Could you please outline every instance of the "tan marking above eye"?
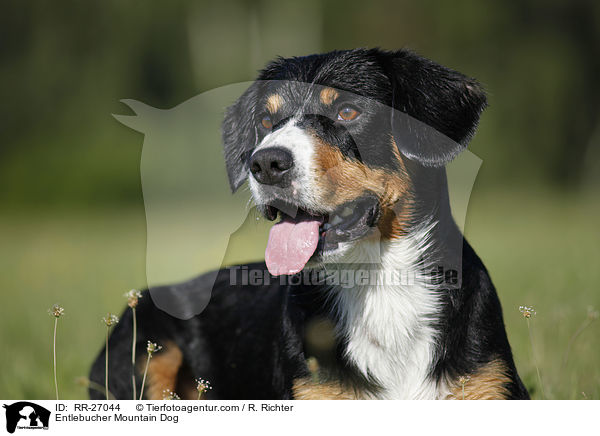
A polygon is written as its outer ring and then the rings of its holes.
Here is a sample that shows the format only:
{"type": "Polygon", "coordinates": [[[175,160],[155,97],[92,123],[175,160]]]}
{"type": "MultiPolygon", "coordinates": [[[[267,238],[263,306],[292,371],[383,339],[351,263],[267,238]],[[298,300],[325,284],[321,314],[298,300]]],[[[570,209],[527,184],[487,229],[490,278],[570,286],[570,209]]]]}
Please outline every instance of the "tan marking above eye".
{"type": "Polygon", "coordinates": [[[271,94],[267,99],[266,105],[266,109],[272,114],[273,114],[279,111],[283,105],[284,101],[282,97],[278,94],[271,94]]]}
{"type": "Polygon", "coordinates": [[[331,105],[339,96],[339,94],[335,89],[327,87],[320,91],[320,99],[323,104],[327,105],[331,105]]]}

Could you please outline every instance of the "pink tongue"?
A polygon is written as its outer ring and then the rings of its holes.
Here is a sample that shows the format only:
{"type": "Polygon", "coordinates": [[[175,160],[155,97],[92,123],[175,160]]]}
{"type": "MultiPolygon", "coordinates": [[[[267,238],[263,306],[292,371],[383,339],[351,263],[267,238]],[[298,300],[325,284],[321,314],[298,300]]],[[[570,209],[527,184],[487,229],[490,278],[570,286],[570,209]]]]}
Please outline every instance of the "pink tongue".
{"type": "Polygon", "coordinates": [[[302,270],[317,248],[319,236],[319,227],[321,222],[317,220],[305,220],[297,222],[293,222],[288,220],[284,220],[274,225],[271,229],[265,254],[265,259],[268,270],[273,276],[294,274],[302,270]]]}

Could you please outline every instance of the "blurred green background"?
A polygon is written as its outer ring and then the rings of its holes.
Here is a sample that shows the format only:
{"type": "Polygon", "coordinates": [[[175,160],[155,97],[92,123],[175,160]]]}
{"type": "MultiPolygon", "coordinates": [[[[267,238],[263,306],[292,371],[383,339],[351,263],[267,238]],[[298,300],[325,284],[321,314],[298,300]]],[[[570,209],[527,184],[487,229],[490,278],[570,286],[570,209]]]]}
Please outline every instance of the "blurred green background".
{"type": "MultiPolygon", "coordinates": [[[[0,308],[0,398],[53,398],[51,347],[53,322],[45,310],[58,301],[67,313],[59,322],[58,351],[60,398],[84,398],[87,392],[73,380],[86,372],[102,344],[104,329],[100,319],[107,311],[120,312],[125,303],[124,291],[145,286],[146,225],[139,170],[143,136],[114,121],[110,113],[129,113],[118,100],[129,97],[159,108],[170,108],[202,92],[231,83],[252,80],[259,68],[276,55],[287,56],[354,47],[408,48],[482,81],[491,101],[470,148],[483,162],[470,202],[465,233],[489,269],[503,304],[507,328],[519,370],[534,398],[543,398],[534,367],[539,364],[546,399],[600,399],[600,322],[588,316],[588,307],[600,309],[600,231],[600,3],[595,1],[515,0],[500,2],[462,1],[304,1],[300,4],[277,1],[165,2],[120,1],[3,1],[0,7],[0,142],[0,308]],[[533,305],[538,313],[531,323],[532,348],[526,323],[517,309],[521,305],[533,305]],[[563,362],[571,338],[569,360],[563,362]]],[[[201,270],[215,267],[220,262],[207,244],[201,270]]],[[[218,211],[218,198],[207,193],[207,200],[218,211]]],[[[215,219],[215,233],[225,231],[215,219]]],[[[221,177],[224,167],[213,167],[221,177]]]]}

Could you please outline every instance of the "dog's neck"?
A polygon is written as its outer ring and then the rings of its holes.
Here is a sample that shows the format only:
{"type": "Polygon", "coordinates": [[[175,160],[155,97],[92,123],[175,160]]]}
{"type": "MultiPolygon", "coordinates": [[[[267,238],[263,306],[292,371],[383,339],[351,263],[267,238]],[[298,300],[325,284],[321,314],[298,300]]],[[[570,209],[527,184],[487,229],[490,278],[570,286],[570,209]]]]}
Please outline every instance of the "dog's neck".
{"type": "Polygon", "coordinates": [[[444,386],[431,377],[436,342],[439,334],[435,326],[440,310],[440,291],[443,286],[436,277],[432,280],[431,271],[437,271],[440,266],[444,269],[456,264],[456,250],[451,245],[461,238],[454,222],[443,222],[452,219],[442,196],[423,222],[415,226],[404,236],[395,240],[380,242],[367,241],[357,244],[345,257],[344,268],[350,269],[355,278],[360,277],[353,286],[336,286],[331,291],[332,305],[337,321],[337,334],[346,345],[345,356],[354,367],[365,377],[374,381],[381,388],[373,395],[378,398],[401,399],[434,399],[444,397],[447,393],[444,386]],[[368,271],[366,280],[360,270],[368,271]]]}

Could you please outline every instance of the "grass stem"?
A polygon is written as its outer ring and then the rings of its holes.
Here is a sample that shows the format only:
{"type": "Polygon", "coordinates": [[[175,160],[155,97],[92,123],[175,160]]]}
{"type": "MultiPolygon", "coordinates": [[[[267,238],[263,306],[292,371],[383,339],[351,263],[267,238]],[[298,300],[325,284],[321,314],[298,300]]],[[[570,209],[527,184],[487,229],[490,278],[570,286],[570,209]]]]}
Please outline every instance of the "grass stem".
{"type": "Polygon", "coordinates": [[[135,307],[132,307],[133,321],[132,345],[131,358],[132,365],[131,374],[132,381],[133,399],[134,401],[137,397],[136,392],[136,387],[135,366],[136,356],[135,352],[136,350],[137,328],[136,315],[136,311],[135,307]]]}
{"type": "Polygon", "coordinates": [[[592,324],[595,319],[590,317],[588,317],[580,326],[570,338],[565,352],[561,366],[561,374],[567,363],[571,348],[573,344],[579,335],[588,327],[592,324]]]}
{"type": "Polygon", "coordinates": [[[118,324],[119,318],[115,315],[108,313],[102,320],[106,326],[106,334],[105,357],[105,396],[107,401],[109,398],[109,390],[108,386],[109,378],[109,333],[111,326],[118,324]]]}
{"type": "Polygon", "coordinates": [[[546,399],[545,390],[544,392],[544,387],[541,376],[539,366],[537,362],[536,353],[535,351],[533,338],[530,323],[530,318],[526,318],[528,330],[531,348],[534,362],[534,366],[535,366],[540,387],[543,399],[546,399]]]}
{"type": "MultiPolygon", "coordinates": [[[[100,393],[105,393],[105,387],[102,385],[91,380],[86,377],[79,377],[75,379],[75,383],[81,386],[89,389],[94,390],[100,393]]],[[[116,399],[113,394],[109,391],[108,393],[110,401],[111,400],[116,400],[116,399]]]]}
{"type": "Polygon", "coordinates": [[[59,318],[64,315],[64,308],[58,304],[54,304],[49,310],[48,308],[48,314],[54,318],[53,344],[53,371],[54,381],[56,400],[59,400],[58,386],[57,379],[57,368],[56,347],[57,327],[59,318]]]}
{"type": "Polygon", "coordinates": [[[55,388],[56,400],[59,400],[58,386],[57,381],[57,372],[56,345],[57,327],[58,321],[58,317],[55,317],[54,329],[53,340],[53,368],[54,380],[55,388]]]}
{"type": "Polygon", "coordinates": [[[108,344],[109,338],[109,328],[107,325],[106,334],[105,359],[105,396],[107,401],[109,398],[108,382],[109,378],[109,370],[108,366],[109,362],[109,348],[108,344]]]}
{"type": "Polygon", "coordinates": [[[153,353],[160,351],[163,347],[159,345],[148,340],[147,345],[147,359],[143,376],[139,400],[142,400],[144,388],[148,370],[150,360],[151,360],[153,353]]]}
{"type": "Polygon", "coordinates": [[[143,399],[143,395],[147,373],[149,365],[150,359],[151,359],[151,355],[152,354],[148,353],[144,372],[142,382],[140,393],[139,400],[142,400],[143,399]]]}

